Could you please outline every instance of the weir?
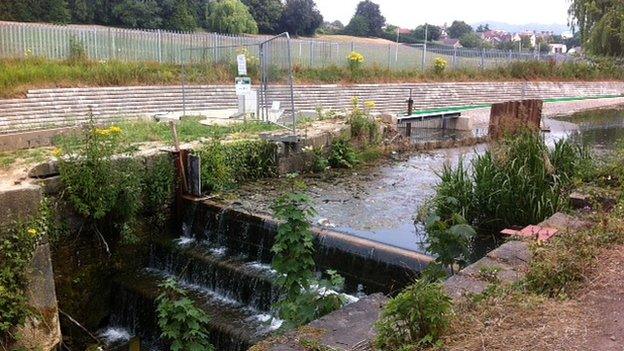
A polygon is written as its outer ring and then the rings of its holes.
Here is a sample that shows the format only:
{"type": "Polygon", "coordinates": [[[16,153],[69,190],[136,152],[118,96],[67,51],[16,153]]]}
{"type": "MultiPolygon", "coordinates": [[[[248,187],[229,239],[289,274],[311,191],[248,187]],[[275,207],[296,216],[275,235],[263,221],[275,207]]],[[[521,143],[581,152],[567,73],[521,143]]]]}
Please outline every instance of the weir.
{"type": "MultiPolygon", "coordinates": [[[[190,293],[190,297],[210,315],[210,337],[217,350],[232,351],[244,350],[270,335],[282,324],[274,315],[272,305],[280,299],[281,289],[276,283],[276,274],[270,266],[273,257],[271,250],[279,223],[267,216],[244,212],[212,201],[183,198],[180,204],[181,208],[178,229],[169,235],[155,236],[150,245],[148,258],[142,271],[127,274],[116,279],[116,292],[112,299],[112,312],[108,327],[122,328],[141,339],[145,349],[161,349],[165,346],[159,336],[155,299],[159,293],[158,285],[166,278],[174,278],[190,293]]],[[[431,259],[426,255],[323,229],[314,228],[318,276],[329,269],[335,270],[345,278],[345,292],[351,301],[356,301],[358,296],[380,292],[388,294],[396,293],[414,280],[431,259]]]]}

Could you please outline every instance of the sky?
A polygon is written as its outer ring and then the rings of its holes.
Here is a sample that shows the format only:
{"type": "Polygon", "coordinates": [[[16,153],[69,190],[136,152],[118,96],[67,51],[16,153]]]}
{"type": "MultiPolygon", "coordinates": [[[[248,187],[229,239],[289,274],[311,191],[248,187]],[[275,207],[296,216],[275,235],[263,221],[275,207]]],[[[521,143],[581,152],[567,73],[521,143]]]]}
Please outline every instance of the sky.
{"type": "MultiPolygon", "coordinates": [[[[453,20],[458,19],[471,23],[476,23],[486,21],[494,21],[515,24],[537,23],[544,24],[567,24],[567,9],[569,5],[569,0],[440,0],[434,1],[412,0],[373,0],[380,5],[382,13],[386,18],[388,23],[407,28],[414,28],[418,25],[426,22],[438,25],[446,23],[450,24],[453,20]]],[[[356,7],[360,0],[315,0],[326,21],[340,20],[346,25],[354,13],[356,7]]]]}

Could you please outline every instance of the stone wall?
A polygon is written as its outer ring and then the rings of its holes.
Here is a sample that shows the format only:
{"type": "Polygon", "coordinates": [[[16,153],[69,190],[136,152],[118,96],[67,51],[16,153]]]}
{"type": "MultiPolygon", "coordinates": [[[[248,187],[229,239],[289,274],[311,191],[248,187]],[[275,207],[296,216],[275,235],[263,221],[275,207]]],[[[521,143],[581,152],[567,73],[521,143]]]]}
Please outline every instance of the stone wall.
{"type": "MultiPolygon", "coordinates": [[[[237,99],[233,86],[225,85],[209,86],[189,86],[184,94],[181,86],[162,86],[46,89],[30,90],[25,99],[0,100],[0,133],[14,133],[29,130],[73,126],[86,120],[91,111],[97,120],[104,122],[124,117],[148,117],[158,113],[183,111],[183,101],[186,101],[186,111],[190,114],[208,110],[237,108],[237,99]]],[[[621,95],[624,91],[624,82],[456,82],[448,83],[371,84],[367,85],[296,85],[295,90],[295,106],[297,110],[314,110],[318,107],[337,109],[350,108],[354,96],[360,97],[361,101],[372,100],[376,102],[378,110],[391,113],[405,111],[407,99],[411,88],[416,110],[440,107],[473,105],[534,98],[538,99],[570,97],[587,97],[611,95],[621,95]]],[[[282,106],[289,109],[288,90],[283,86],[273,86],[270,99],[282,102],[282,106]]]]}
{"type": "MultiPolygon", "coordinates": [[[[16,344],[8,348],[13,349],[42,350],[46,351],[55,349],[61,341],[61,335],[58,310],[49,243],[44,243],[36,248],[31,268],[30,279],[27,294],[30,306],[35,312],[18,332],[20,339],[16,344]]],[[[17,218],[24,218],[37,214],[42,197],[42,192],[39,186],[29,184],[15,186],[0,190],[0,223],[6,223],[17,218]]]]}

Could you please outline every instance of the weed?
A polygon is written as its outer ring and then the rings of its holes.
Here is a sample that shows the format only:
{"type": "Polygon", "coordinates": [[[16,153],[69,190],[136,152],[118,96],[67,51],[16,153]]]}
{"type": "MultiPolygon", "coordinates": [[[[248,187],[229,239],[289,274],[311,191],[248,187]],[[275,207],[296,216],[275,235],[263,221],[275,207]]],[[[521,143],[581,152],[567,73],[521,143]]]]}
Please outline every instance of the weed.
{"type": "Polygon", "coordinates": [[[171,351],[184,351],[188,350],[201,351],[213,351],[214,347],[210,344],[208,331],[210,318],[202,309],[198,308],[195,304],[172,278],[160,285],[160,287],[163,291],[156,301],[157,305],[158,320],[158,324],[161,330],[163,338],[171,342],[171,351]]]}
{"type": "Polygon", "coordinates": [[[378,333],[375,345],[381,350],[417,350],[433,345],[440,346],[439,338],[450,324],[452,312],[452,303],[450,298],[444,293],[444,289],[441,284],[420,280],[407,288],[396,297],[390,300],[382,312],[379,320],[375,326],[378,333]]]}
{"type": "Polygon", "coordinates": [[[470,254],[470,245],[471,241],[476,235],[475,230],[466,222],[464,218],[455,213],[449,220],[443,220],[438,216],[434,214],[429,216],[426,222],[428,251],[436,255],[436,262],[449,268],[453,273],[455,264],[459,264],[460,267],[464,267],[470,254]]]}
{"type": "Polygon", "coordinates": [[[332,145],[329,156],[329,163],[332,167],[337,168],[353,168],[360,161],[357,159],[357,155],[353,147],[348,140],[344,138],[340,138],[335,141],[332,145]]]}

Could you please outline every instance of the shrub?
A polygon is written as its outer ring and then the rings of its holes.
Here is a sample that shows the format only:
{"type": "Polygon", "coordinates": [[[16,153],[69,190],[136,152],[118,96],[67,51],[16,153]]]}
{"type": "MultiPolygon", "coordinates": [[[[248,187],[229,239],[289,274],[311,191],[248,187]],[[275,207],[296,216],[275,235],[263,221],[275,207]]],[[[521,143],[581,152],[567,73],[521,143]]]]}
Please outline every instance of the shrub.
{"type": "Polygon", "coordinates": [[[145,212],[148,214],[150,222],[161,228],[165,223],[167,218],[166,216],[167,210],[173,199],[176,180],[176,169],[174,166],[172,158],[168,155],[159,156],[151,165],[148,165],[142,184],[143,192],[143,205],[145,212]]]}
{"type": "Polygon", "coordinates": [[[141,207],[141,200],[142,180],[138,162],[132,158],[132,150],[122,137],[123,132],[119,127],[98,128],[92,118],[85,126],[81,135],[75,140],[66,139],[59,151],[60,155],[59,162],[60,177],[65,187],[64,196],[77,213],[81,215],[90,222],[112,223],[119,232],[127,239],[133,238],[130,225],[141,207]]]}
{"type": "Polygon", "coordinates": [[[197,307],[193,301],[188,297],[186,292],[180,288],[172,278],[160,285],[163,291],[156,300],[158,317],[158,324],[162,333],[162,337],[171,342],[171,351],[213,351],[214,347],[210,344],[208,330],[210,318],[204,311],[197,307]]]}
{"type": "Polygon", "coordinates": [[[442,58],[439,57],[435,59],[433,69],[434,67],[434,71],[437,75],[441,75],[446,69],[448,64],[446,60],[442,58]]]}
{"type": "Polygon", "coordinates": [[[337,168],[353,168],[358,162],[357,156],[353,147],[347,139],[341,138],[333,142],[329,157],[329,163],[332,167],[337,168]]]}
{"type": "Polygon", "coordinates": [[[317,281],[315,277],[314,246],[314,237],[310,229],[310,219],[316,212],[311,206],[311,201],[307,195],[296,193],[287,193],[276,200],[272,207],[275,217],[284,222],[279,227],[274,246],[271,248],[274,255],[273,266],[279,275],[278,282],[284,290],[285,297],[275,305],[281,318],[285,319],[291,327],[296,327],[307,323],[342,307],[346,300],[334,291],[341,290],[345,280],[334,271],[327,271],[330,279],[317,281]]]}
{"type": "Polygon", "coordinates": [[[407,288],[387,304],[375,326],[378,333],[375,346],[381,350],[412,350],[421,349],[433,345],[438,345],[440,336],[449,325],[452,312],[452,301],[444,292],[443,285],[436,283],[429,283],[424,280],[420,280],[407,288]]]}

